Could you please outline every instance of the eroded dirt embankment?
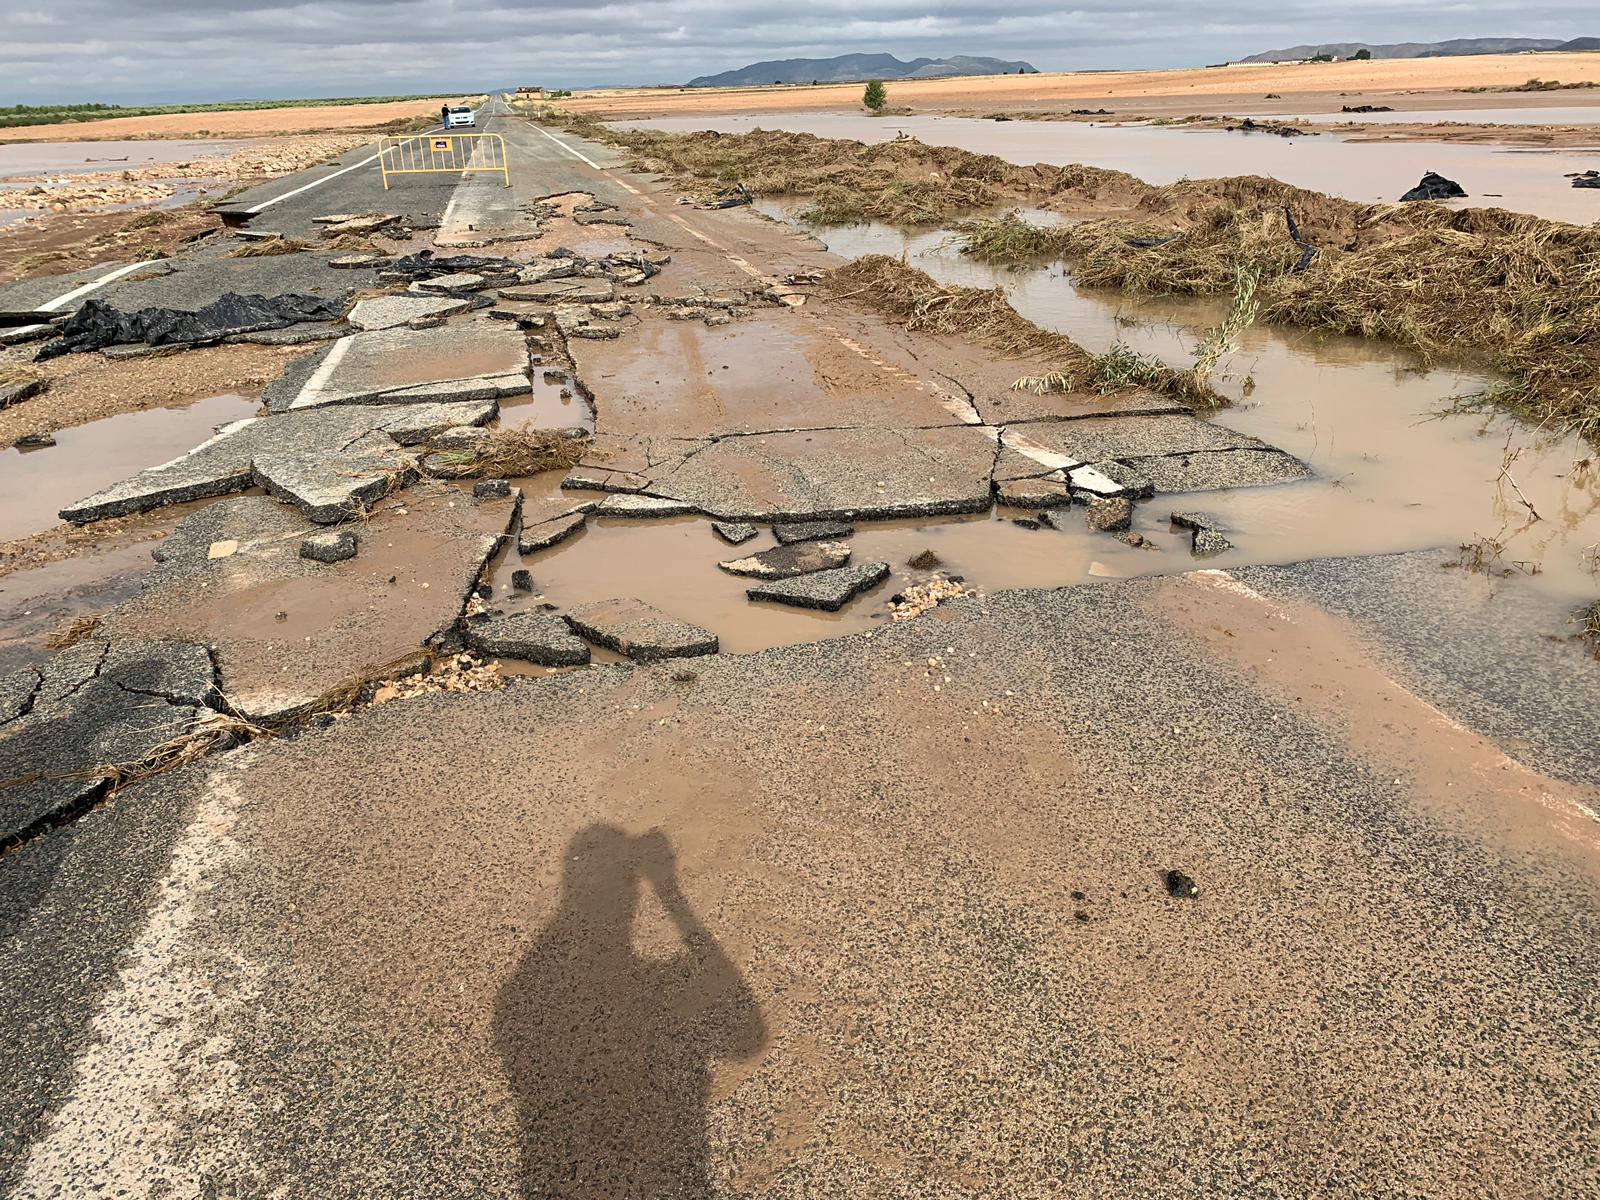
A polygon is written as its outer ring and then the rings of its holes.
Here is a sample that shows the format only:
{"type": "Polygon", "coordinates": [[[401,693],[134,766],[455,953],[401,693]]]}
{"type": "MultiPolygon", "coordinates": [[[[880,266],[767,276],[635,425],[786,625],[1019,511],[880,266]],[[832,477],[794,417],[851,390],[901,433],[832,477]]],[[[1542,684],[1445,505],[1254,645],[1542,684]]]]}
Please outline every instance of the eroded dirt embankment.
{"type": "Polygon", "coordinates": [[[1600,308],[1600,231],[1492,208],[1454,211],[1432,203],[1365,205],[1254,176],[1153,185],[1121,172],[1079,165],[1016,165],[995,157],[903,138],[876,145],[784,132],[674,134],[617,130],[581,118],[574,127],[634,153],[638,164],[665,172],[682,188],[708,196],[740,186],[753,195],[808,196],[805,218],[824,225],[876,220],[902,225],[947,223],[977,215],[967,227],[968,249],[990,260],[1020,264],[1059,258],[1070,264],[1080,283],[1157,294],[1229,294],[1247,286],[1258,295],[1263,321],[1389,339],[1431,358],[1487,359],[1507,380],[1487,398],[1539,424],[1600,439],[1600,308]],[[995,218],[995,207],[1028,204],[1083,220],[1059,227],[1041,227],[1014,215],[995,218]]]}

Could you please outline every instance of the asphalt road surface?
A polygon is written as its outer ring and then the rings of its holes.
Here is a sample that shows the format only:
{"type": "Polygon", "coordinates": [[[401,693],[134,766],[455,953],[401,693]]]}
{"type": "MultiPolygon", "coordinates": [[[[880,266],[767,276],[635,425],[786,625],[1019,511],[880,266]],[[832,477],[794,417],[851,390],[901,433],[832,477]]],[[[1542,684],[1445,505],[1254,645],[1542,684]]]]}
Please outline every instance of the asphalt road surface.
{"type": "MultiPolygon", "coordinates": [[[[500,692],[407,699],[205,759],[152,781],[0,859],[0,1186],[8,1196],[525,1197],[1581,1196],[1600,1193],[1600,772],[1593,733],[1600,678],[1579,648],[1527,632],[1549,617],[1531,600],[1490,603],[1476,581],[1423,553],[972,596],[867,633],[764,651],[518,679],[500,692]]],[[[527,202],[579,188],[628,212],[637,235],[672,239],[715,286],[805,261],[809,250],[715,213],[687,218],[605,149],[521,122],[492,101],[479,127],[511,145],[514,205],[477,180],[409,181],[402,201],[419,219],[480,212],[491,236],[514,234],[527,202]]],[[[315,215],[394,207],[360,154],[239,199],[268,205],[251,225],[309,235],[315,215]]],[[[761,413],[759,385],[677,395],[681,362],[663,357],[660,391],[617,389],[617,421],[697,423],[697,439],[761,413]]],[[[903,432],[922,408],[949,423],[933,390],[906,386],[876,419],[903,432]]],[[[850,340],[884,364],[905,346],[866,326],[850,340]]],[[[112,297],[175,283],[106,284],[112,297]]]]}

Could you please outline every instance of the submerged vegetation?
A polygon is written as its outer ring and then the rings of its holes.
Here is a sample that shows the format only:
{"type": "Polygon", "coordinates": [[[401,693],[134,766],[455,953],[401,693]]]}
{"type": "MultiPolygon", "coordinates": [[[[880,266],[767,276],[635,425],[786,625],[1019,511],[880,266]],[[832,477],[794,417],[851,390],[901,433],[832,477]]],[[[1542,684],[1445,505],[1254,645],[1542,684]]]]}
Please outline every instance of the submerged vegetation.
{"type": "Polygon", "coordinates": [[[830,273],[826,281],[828,293],[839,299],[850,299],[894,319],[913,331],[964,337],[1010,357],[1039,359],[1049,367],[1043,374],[1021,378],[1012,386],[1035,392],[1068,391],[1091,388],[1104,394],[1130,387],[1141,387],[1211,406],[1222,402],[1192,371],[1178,371],[1121,346],[1095,357],[1069,338],[1034,324],[1016,312],[1000,288],[982,289],[940,283],[927,274],[887,255],[867,255],[830,273]]]}
{"type": "MultiPolygon", "coordinates": [[[[1023,203],[1090,217],[1072,225],[1040,226],[1012,212],[958,223],[964,251],[992,262],[1023,266],[1058,259],[1068,264],[1078,284],[1138,293],[1235,296],[1234,326],[1242,319],[1391,340],[1434,362],[1446,358],[1483,363],[1505,378],[1486,398],[1555,432],[1574,432],[1600,446],[1600,227],[1581,227],[1496,209],[1451,210],[1435,204],[1361,204],[1255,176],[1151,185],[1125,173],[1084,166],[1015,165],[997,157],[903,139],[875,144],[763,130],[737,135],[614,130],[591,118],[562,116],[575,130],[629,150],[640,167],[663,172],[690,194],[742,185],[753,194],[808,198],[803,218],[823,225],[878,220],[904,226],[954,224],[978,211],[1023,203]],[[1247,308],[1237,304],[1244,279],[1250,280],[1247,308]]],[[[1231,339],[1223,328],[1210,346],[1202,344],[1193,382],[1201,387],[1231,339]]]]}

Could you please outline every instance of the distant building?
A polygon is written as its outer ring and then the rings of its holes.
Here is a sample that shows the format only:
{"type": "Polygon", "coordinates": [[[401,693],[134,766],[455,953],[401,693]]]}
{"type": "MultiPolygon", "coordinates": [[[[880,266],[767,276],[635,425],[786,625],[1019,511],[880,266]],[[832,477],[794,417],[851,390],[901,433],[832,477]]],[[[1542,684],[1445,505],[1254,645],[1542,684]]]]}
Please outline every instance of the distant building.
{"type": "Polygon", "coordinates": [[[544,96],[544,88],[541,86],[519,86],[516,90],[516,98],[521,99],[542,99],[544,96]]]}

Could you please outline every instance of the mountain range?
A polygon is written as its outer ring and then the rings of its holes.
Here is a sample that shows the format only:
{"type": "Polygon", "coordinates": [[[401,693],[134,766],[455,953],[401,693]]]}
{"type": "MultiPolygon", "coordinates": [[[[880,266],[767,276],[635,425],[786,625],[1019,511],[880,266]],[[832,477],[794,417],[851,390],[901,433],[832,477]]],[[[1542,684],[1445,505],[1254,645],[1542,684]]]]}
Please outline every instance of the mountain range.
{"type": "Polygon", "coordinates": [[[1303,45],[1256,54],[1240,60],[1245,63],[1300,61],[1324,54],[1344,60],[1365,47],[1375,59],[1419,58],[1540,51],[1571,51],[1600,49],[1600,39],[1583,37],[1565,41],[1558,39],[1493,38],[1455,39],[1432,43],[1416,42],[1381,44],[1356,42],[1303,45]]]}
{"type": "Polygon", "coordinates": [[[689,87],[729,87],[780,84],[850,82],[872,80],[926,79],[957,76],[1038,73],[1030,63],[964,55],[940,59],[917,58],[904,62],[889,54],[846,54],[826,59],[794,59],[759,62],[744,67],[690,80],[689,87]]]}

